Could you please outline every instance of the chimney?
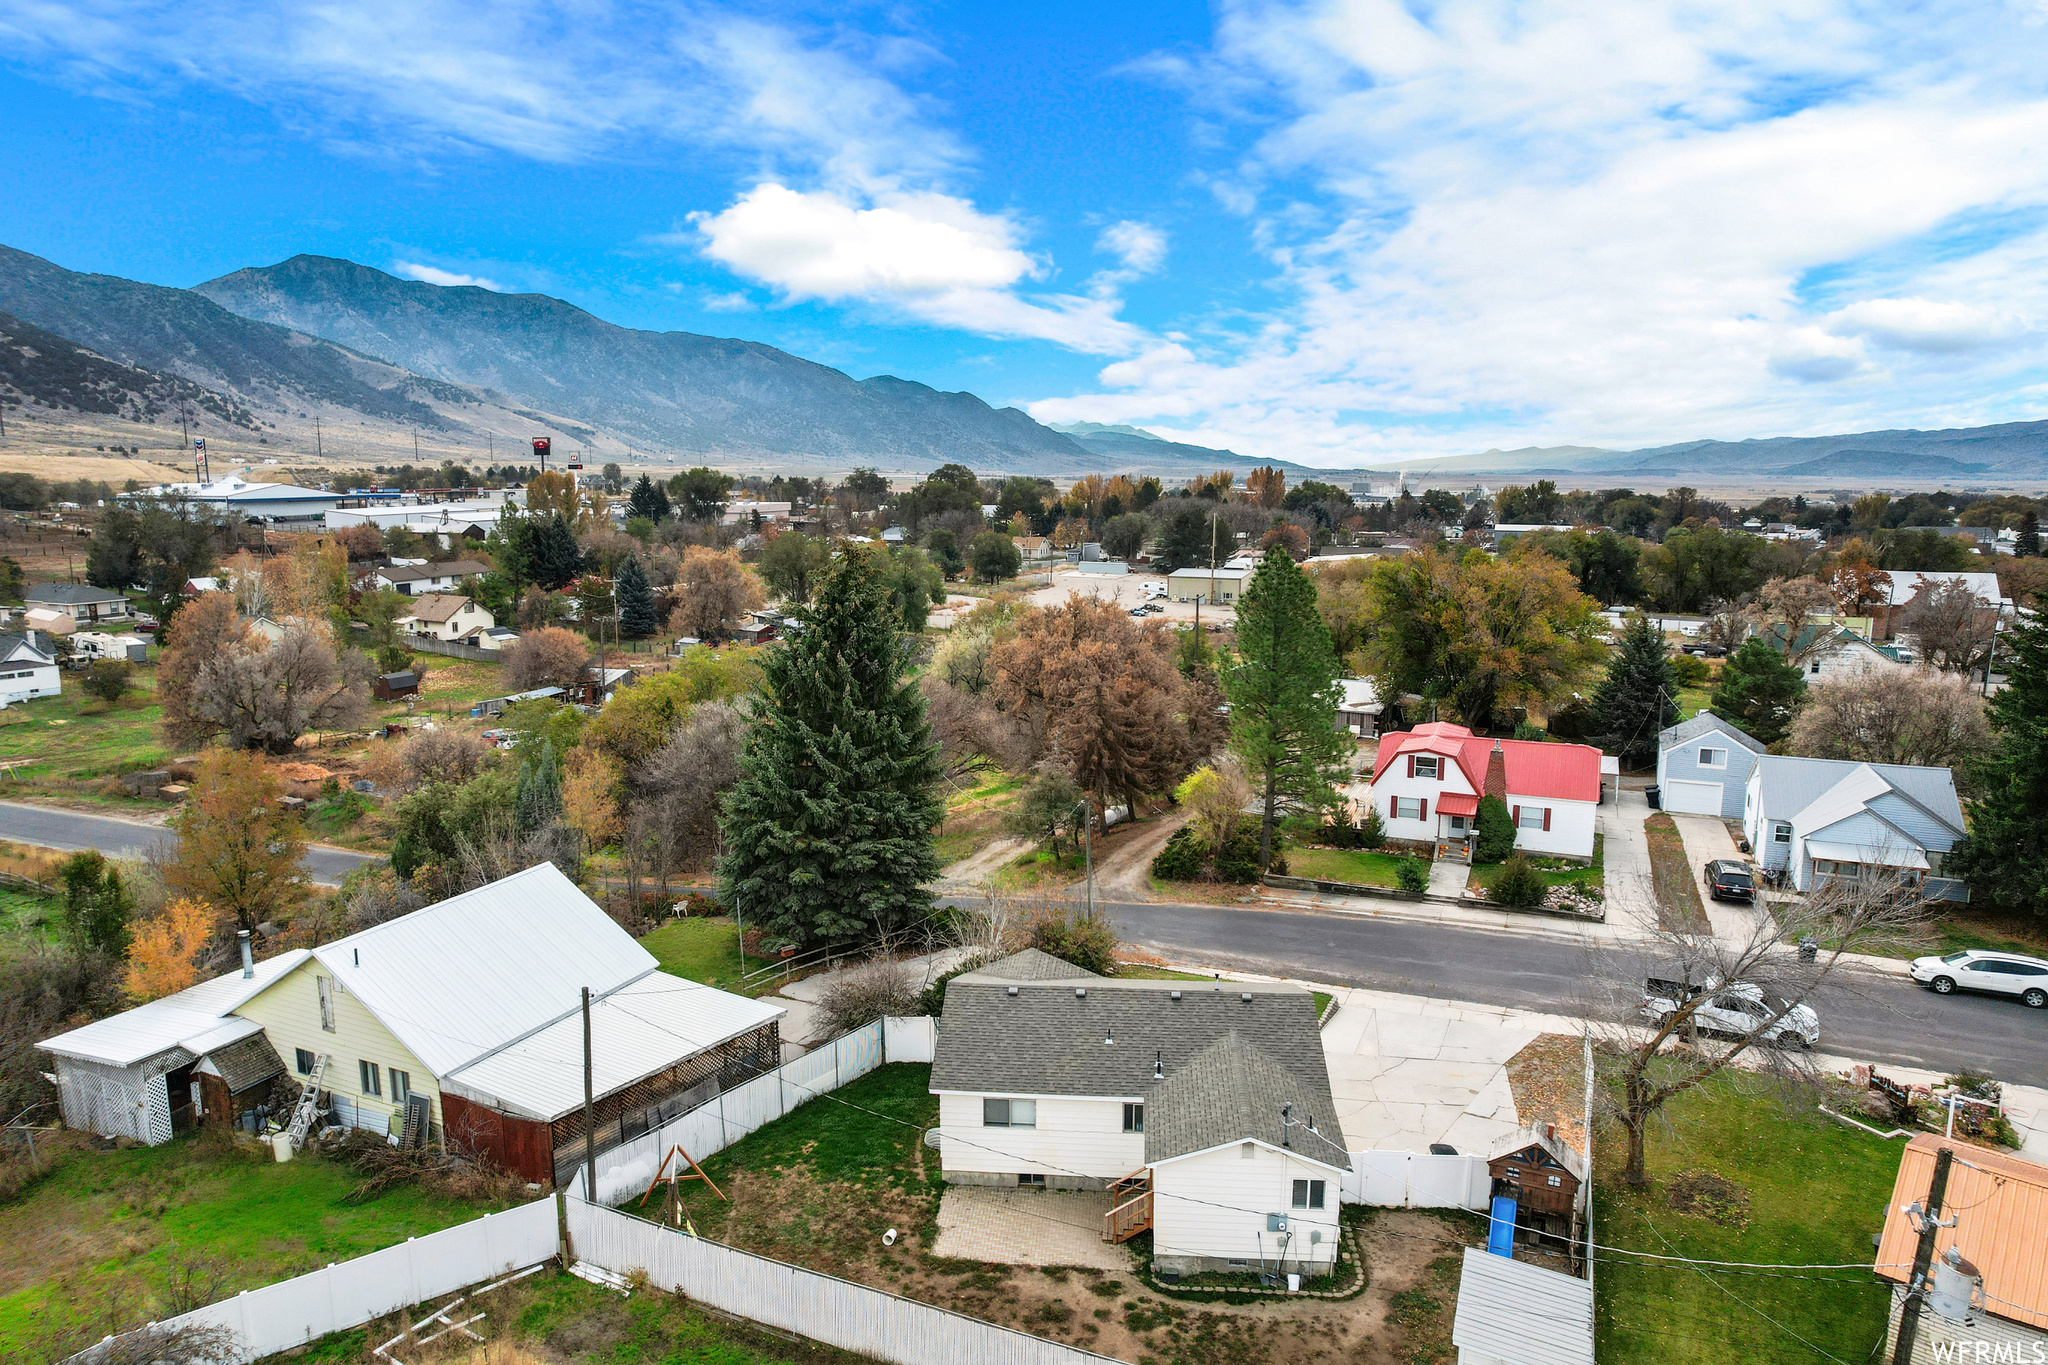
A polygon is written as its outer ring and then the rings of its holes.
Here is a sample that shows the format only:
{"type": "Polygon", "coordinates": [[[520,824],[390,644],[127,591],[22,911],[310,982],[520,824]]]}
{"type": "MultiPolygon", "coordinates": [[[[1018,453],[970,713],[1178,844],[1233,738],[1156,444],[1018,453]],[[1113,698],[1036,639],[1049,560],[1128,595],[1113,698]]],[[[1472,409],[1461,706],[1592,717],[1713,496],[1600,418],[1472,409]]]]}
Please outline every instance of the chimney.
{"type": "Polygon", "coordinates": [[[254,978],[254,967],[250,931],[246,929],[238,930],[237,936],[242,964],[242,975],[244,979],[254,978]]]}
{"type": "Polygon", "coordinates": [[[1496,739],[1489,756],[1483,787],[1483,796],[1505,800],[1507,793],[1504,752],[1500,741],[1496,739]]]}

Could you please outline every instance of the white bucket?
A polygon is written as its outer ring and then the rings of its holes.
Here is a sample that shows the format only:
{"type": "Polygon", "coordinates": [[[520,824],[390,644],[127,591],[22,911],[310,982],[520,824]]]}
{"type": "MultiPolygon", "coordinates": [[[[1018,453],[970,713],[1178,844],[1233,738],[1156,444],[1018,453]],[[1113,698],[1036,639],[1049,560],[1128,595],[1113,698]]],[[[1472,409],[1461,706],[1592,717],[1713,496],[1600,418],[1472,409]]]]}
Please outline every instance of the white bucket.
{"type": "Polygon", "coordinates": [[[280,1132],[272,1136],[271,1140],[276,1161],[280,1163],[287,1162],[293,1158],[294,1152],[289,1134],[285,1132],[280,1132]]]}

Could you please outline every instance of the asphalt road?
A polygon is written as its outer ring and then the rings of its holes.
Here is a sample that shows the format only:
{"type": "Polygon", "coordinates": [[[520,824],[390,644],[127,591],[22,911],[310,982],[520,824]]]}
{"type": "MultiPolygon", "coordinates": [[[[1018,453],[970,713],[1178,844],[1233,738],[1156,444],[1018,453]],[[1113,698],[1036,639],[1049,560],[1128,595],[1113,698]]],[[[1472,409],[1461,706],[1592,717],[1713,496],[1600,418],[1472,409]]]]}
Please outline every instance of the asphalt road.
{"type": "MultiPolygon", "coordinates": [[[[1616,977],[1638,978],[1658,963],[1639,949],[1584,945],[1554,938],[1341,914],[1170,904],[1106,903],[1100,908],[1113,917],[1124,941],[1171,960],[1299,979],[1585,1017],[1601,994],[1595,983],[1616,977]]],[[[1951,1072],[1968,1067],[2014,1083],[2048,1087],[2048,1011],[2029,1010],[2015,1001],[1974,996],[1937,997],[1900,977],[1861,971],[1838,972],[1811,1001],[1820,1018],[1822,1052],[1951,1072]]]]}
{"type": "MultiPolygon", "coordinates": [[[[36,805],[0,801],[0,838],[64,850],[95,849],[110,856],[139,857],[155,845],[173,843],[177,836],[167,829],[134,821],[36,805]]],[[[363,865],[383,861],[374,856],[326,846],[312,846],[303,861],[311,879],[321,885],[337,885],[350,872],[363,865]]]]}

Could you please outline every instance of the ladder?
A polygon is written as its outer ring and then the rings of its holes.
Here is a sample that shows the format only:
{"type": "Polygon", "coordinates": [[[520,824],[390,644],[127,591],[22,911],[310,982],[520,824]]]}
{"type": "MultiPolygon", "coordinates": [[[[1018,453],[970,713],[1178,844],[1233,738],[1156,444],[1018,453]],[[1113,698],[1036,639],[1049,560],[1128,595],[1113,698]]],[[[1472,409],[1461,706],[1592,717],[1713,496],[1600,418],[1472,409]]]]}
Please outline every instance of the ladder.
{"type": "Polygon", "coordinates": [[[426,1145],[431,1121],[431,1105],[424,1095],[411,1094],[408,1098],[405,1107],[400,1146],[407,1148],[426,1145]]]}
{"type": "Polygon", "coordinates": [[[320,1054],[304,1085],[287,1129],[287,1134],[291,1147],[295,1151],[302,1147],[318,1111],[318,1098],[322,1081],[330,1059],[327,1054],[320,1054]]]}

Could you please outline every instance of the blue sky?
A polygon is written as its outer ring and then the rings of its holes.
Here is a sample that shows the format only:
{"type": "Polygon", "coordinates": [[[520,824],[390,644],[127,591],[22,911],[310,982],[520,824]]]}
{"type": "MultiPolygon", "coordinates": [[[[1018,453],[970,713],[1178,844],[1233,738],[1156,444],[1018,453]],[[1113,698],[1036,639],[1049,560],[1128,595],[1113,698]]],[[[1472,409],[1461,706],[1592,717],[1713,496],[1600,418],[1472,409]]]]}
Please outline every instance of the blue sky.
{"type": "Polygon", "coordinates": [[[0,0],[0,240],[71,266],[181,286],[304,251],[346,257],[417,278],[556,294],[622,324],[756,338],[863,375],[887,372],[1025,407],[1043,419],[1127,422],[1248,453],[1339,465],[1533,444],[1629,444],[2048,418],[2042,351],[2048,270],[2048,4],[1872,6],[1825,0],[1516,4],[1501,0],[1237,0],[1212,7],[1082,4],[753,5],[435,0],[255,5],[206,0],[0,0]]]}

